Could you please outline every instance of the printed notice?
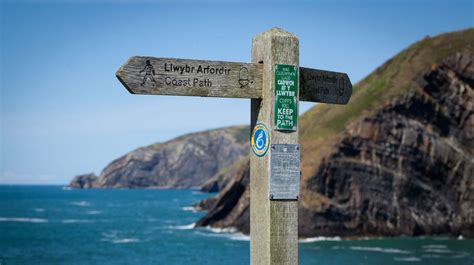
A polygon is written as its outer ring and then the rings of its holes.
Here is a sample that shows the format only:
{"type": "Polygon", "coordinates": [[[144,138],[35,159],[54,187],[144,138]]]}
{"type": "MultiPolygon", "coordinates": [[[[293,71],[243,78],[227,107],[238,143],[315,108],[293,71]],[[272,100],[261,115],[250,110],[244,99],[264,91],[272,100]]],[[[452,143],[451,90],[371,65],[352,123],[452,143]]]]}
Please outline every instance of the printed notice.
{"type": "Polygon", "coordinates": [[[298,68],[293,65],[283,65],[277,64],[275,67],[275,106],[274,125],[276,130],[280,130],[295,131],[297,127],[297,117],[298,113],[297,110],[298,76],[298,68]]]}
{"type": "Polygon", "coordinates": [[[271,168],[269,186],[269,198],[272,200],[298,200],[300,187],[300,154],[299,145],[289,144],[273,144],[271,148],[270,166],[271,168]]]}

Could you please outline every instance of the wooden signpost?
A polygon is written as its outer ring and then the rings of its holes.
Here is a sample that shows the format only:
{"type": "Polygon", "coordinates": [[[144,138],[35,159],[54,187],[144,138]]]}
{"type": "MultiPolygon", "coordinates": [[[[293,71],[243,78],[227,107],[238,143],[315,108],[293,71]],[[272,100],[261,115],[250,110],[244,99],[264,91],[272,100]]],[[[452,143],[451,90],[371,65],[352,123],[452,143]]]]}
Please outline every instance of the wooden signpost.
{"type": "Polygon", "coordinates": [[[250,205],[250,256],[251,264],[298,264],[298,204],[300,184],[300,148],[298,142],[298,106],[300,100],[336,104],[347,104],[352,93],[352,86],[347,74],[299,67],[299,41],[294,35],[278,28],[273,28],[254,37],[252,47],[252,63],[243,63],[132,56],[117,72],[116,76],[131,94],[170,95],[211,97],[251,98],[251,122],[250,205]]]}
{"type": "Polygon", "coordinates": [[[145,94],[164,95],[187,96],[219,97],[234,98],[260,98],[262,94],[261,88],[262,84],[262,65],[245,63],[177,59],[171,58],[160,58],[133,56],[117,71],[116,76],[131,94],[145,94]]]}

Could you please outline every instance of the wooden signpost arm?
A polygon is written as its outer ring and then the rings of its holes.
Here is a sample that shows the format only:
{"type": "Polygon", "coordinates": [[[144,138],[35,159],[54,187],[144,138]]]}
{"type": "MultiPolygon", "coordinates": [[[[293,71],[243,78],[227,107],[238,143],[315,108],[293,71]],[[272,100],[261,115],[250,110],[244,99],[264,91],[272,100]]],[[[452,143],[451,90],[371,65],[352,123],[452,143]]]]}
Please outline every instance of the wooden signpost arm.
{"type": "Polygon", "coordinates": [[[333,104],[347,104],[352,94],[352,84],[347,74],[343,73],[300,67],[300,96],[300,101],[319,102],[333,104]]]}
{"type": "Polygon", "coordinates": [[[232,98],[261,98],[261,83],[262,69],[261,65],[245,63],[198,60],[191,60],[171,58],[160,58],[140,56],[133,56],[127,60],[127,62],[120,67],[116,73],[118,79],[131,94],[186,96],[217,97],[232,98]]]}
{"type": "MultiPolygon", "coordinates": [[[[251,264],[257,265],[284,264],[297,264],[298,258],[298,234],[297,217],[298,200],[269,200],[269,181],[271,148],[265,156],[259,156],[251,155],[251,177],[250,186],[251,202],[250,207],[251,237],[250,248],[251,264]]],[[[264,123],[269,129],[272,144],[298,144],[298,130],[287,132],[273,130],[275,96],[274,87],[274,80],[275,64],[293,65],[299,67],[299,41],[294,35],[278,28],[273,28],[253,38],[252,53],[252,63],[263,64],[262,99],[251,99],[251,130],[257,123],[264,123]]]]}

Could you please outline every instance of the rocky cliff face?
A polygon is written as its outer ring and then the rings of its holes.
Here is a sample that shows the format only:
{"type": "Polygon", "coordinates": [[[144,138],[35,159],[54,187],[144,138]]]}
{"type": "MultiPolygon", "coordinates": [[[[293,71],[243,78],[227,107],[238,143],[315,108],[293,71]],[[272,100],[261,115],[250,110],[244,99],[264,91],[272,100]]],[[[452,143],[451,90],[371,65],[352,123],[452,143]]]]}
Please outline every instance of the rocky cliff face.
{"type": "Polygon", "coordinates": [[[201,187],[201,191],[206,192],[217,192],[222,190],[228,185],[232,182],[235,176],[239,175],[242,167],[247,163],[250,157],[246,156],[235,163],[221,171],[216,174],[205,183],[201,187]]]}
{"type": "MultiPolygon", "coordinates": [[[[299,211],[299,233],[301,237],[324,236],[379,236],[448,234],[474,237],[474,51],[473,47],[474,31],[468,30],[421,41],[388,62],[354,88],[355,95],[347,107],[318,106],[301,118],[302,152],[302,169],[303,173],[299,211]],[[323,125],[313,125],[315,115],[323,125]]],[[[231,184],[219,194],[215,201],[205,204],[210,212],[197,223],[202,226],[227,227],[234,226],[245,233],[249,232],[249,208],[248,165],[243,165],[231,184]]]]}
{"type": "Polygon", "coordinates": [[[70,186],[81,188],[147,188],[151,187],[168,188],[191,188],[200,187],[216,174],[237,161],[248,153],[248,127],[230,127],[182,136],[168,142],[137,149],[110,163],[95,180],[89,175],[79,176],[73,179],[70,186]]]}
{"type": "Polygon", "coordinates": [[[317,172],[305,181],[304,192],[315,193],[323,198],[321,205],[316,209],[302,205],[300,212],[300,232],[302,236],[323,235],[327,236],[408,235],[440,234],[447,233],[474,236],[474,117],[473,113],[474,95],[474,68],[472,55],[459,53],[423,76],[417,81],[419,86],[416,91],[407,93],[397,98],[374,114],[365,118],[349,127],[346,135],[336,147],[336,151],[323,161],[317,172]]]}
{"type": "Polygon", "coordinates": [[[196,226],[233,227],[247,234],[250,233],[249,221],[250,215],[249,209],[250,193],[249,185],[250,177],[250,161],[248,157],[246,157],[239,163],[238,167],[235,167],[233,172],[235,176],[219,194],[216,198],[207,199],[198,204],[196,208],[203,210],[208,210],[208,214],[197,222],[196,226]]]}

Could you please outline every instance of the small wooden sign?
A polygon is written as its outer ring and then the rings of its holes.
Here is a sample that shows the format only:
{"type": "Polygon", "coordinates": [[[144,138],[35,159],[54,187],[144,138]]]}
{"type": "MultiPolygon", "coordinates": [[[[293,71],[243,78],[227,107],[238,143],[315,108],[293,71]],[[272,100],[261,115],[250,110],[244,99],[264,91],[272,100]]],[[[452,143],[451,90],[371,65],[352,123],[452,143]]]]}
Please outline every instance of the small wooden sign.
{"type": "Polygon", "coordinates": [[[352,94],[352,84],[347,74],[300,67],[300,101],[306,101],[339,104],[347,104],[352,94]]]}
{"type": "Polygon", "coordinates": [[[117,77],[130,93],[135,94],[166,95],[191,96],[216,97],[245,98],[262,98],[262,65],[245,63],[180,59],[168,58],[161,58],[134,56],[129,59],[116,73],[117,77]]]}

